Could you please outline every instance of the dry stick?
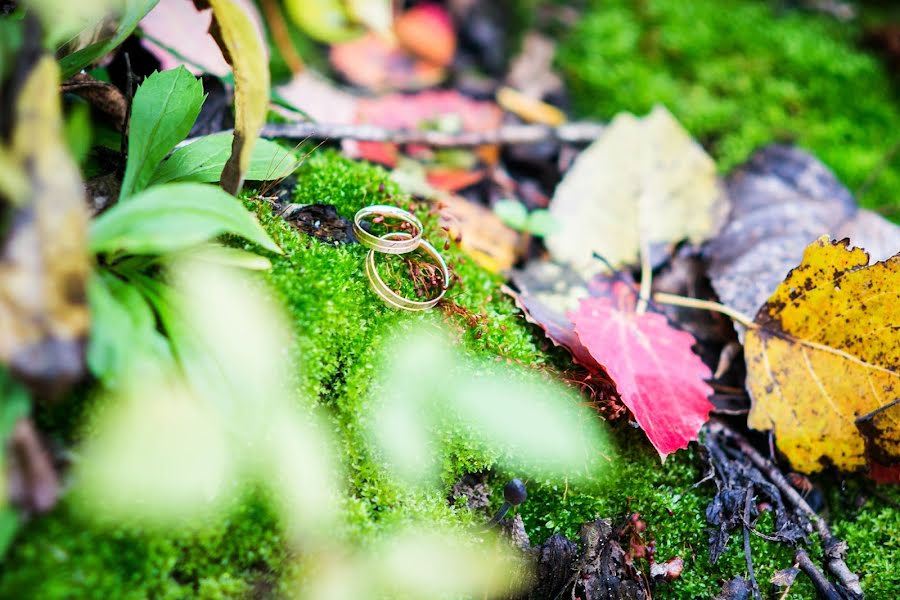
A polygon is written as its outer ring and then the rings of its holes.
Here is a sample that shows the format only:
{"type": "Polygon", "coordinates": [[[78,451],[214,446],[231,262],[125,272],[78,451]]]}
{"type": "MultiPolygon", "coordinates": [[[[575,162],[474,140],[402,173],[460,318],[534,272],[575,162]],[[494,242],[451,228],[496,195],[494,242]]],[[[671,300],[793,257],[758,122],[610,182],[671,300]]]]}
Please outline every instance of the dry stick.
{"type": "Polygon", "coordinates": [[[743,515],[743,539],[746,562],[748,570],[748,574],[752,588],[754,597],[759,600],[761,596],[759,587],[755,575],[752,558],[749,531],[749,523],[751,511],[751,504],[753,496],[752,487],[749,487],[745,496],[745,503],[743,515]]]}
{"type": "Polygon", "coordinates": [[[406,144],[419,144],[437,147],[466,147],[497,144],[527,144],[551,140],[572,143],[584,143],[593,141],[600,137],[605,128],[604,124],[593,122],[571,122],[555,127],[540,125],[507,125],[490,131],[450,133],[409,129],[392,129],[366,124],[303,123],[268,124],[263,127],[261,135],[267,138],[306,139],[348,139],[406,144]]]}
{"type": "Polygon", "coordinates": [[[833,537],[826,521],[815,512],[795,488],[790,484],[773,463],[764,457],[740,434],[719,421],[710,421],[708,427],[710,432],[730,438],[751,461],[779,490],[794,506],[814,523],[824,546],[827,568],[841,583],[848,590],[857,597],[862,598],[863,592],[857,575],[851,571],[841,556],[841,552],[843,543],[833,537]]]}
{"type": "Polygon", "coordinates": [[[797,549],[795,556],[795,560],[802,571],[809,577],[820,596],[828,600],[842,600],[841,594],[836,590],[834,586],[815,565],[805,550],[801,549],[797,549]]]}

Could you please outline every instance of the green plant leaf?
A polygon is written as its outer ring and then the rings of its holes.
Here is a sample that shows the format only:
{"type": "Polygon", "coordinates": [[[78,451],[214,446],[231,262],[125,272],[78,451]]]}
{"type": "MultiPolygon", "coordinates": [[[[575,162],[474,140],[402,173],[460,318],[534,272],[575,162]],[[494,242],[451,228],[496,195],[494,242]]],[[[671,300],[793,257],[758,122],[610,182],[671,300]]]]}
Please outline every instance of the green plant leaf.
{"type": "Polygon", "coordinates": [[[528,219],[528,215],[527,210],[523,204],[515,200],[503,200],[496,202],[493,208],[496,215],[506,224],[514,229],[521,231],[525,229],[528,219]]]}
{"type": "Polygon", "coordinates": [[[60,59],[59,63],[63,80],[67,79],[120,45],[134,30],[142,18],[157,4],[158,0],[124,0],[124,10],[119,20],[118,26],[114,34],[111,38],[94,43],[60,59]]]}
{"type": "Polygon", "coordinates": [[[175,146],[187,136],[200,111],[205,98],[201,82],[187,71],[182,65],[173,70],[152,73],[138,89],[134,98],[129,129],[128,158],[119,198],[120,201],[144,189],[161,161],[175,146]]]}
{"type": "Polygon", "coordinates": [[[92,373],[109,387],[115,387],[122,382],[120,377],[125,374],[130,362],[138,359],[144,353],[149,353],[153,358],[170,363],[172,358],[168,342],[157,329],[156,316],[147,301],[140,293],[137,288],[106,272],[92,273],[88,286],[88,298],[92,315],[91,332],[87,352],[87,364],[92,373]]]}
{"type": "Polygon", "coordinates": [[[542,237],[554,232],[559,228],[559,223],[547,209],[539,209],[533,211],[529,214],[525,228],[528,232],[537,237],[542,237]]]}
{"type": "Polygon", "coordinates": [[[281,250],[237,199],[217,187],[196,183],[174,183],[154,187],[136,195],[127,202],[118,204],[100,216],[91,224],[90,247],[93,252],[126,252],[132,254],[160,254],[190,247],[207,241],[221,234],[237,235],[273,252],[282,254],[281,250]]]}
{"type": "MultiPolygon", "coordinates": [[[[214,183],[219,181],[224,167],[232,152],[233,134],[221,133],[203,137],[177,150],[163,163],[156,170],[150,182],[151,185],[176,181],[188,181],[214,183]]],[[[254,144],[246,179],[262,181],[278,179],[289,175],[296,166],[296,158],[293,153],[270,141],[261,139],[254,144]]]]}

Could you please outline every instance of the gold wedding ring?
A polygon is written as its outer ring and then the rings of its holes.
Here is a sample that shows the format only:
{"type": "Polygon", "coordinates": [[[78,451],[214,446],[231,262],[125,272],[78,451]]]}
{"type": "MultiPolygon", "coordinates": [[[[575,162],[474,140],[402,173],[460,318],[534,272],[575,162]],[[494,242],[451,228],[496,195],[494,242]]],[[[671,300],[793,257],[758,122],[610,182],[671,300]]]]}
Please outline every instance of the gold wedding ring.
{"type": "Polygon", "coordinates": [[[450,284],[450,274],[447,264],[439,252],[429,243],[422,238],[423,227],[419,219],[409,212],[399,208],[387,205],[373,205],[362,209],[356,213],[353,223],[354,232],[360,243],[369,249],[365,262],[365,269],[372,291],[389,306],[398,309],[413,311],[427,310],[435,306],[443,297],[450,284]],[[378,272],[375,261],[376,253],[393,254],[397,255],[409,253],[419,249],[430,257],[440,269],[443,279],[441,291],[436,297],[424,301],[408,299],[393,291],[384,281],[378,272]],[[413,232],[401,231],[391,231],[378,236],[370,233],[362,228],[362,222],[369,217],[376,218],[393,218],[409,224],[413,232]]]}
{"type": "Polygon", "coordinates": [[[420,220],[411,213],[402,209],[388,205],[372,205],[359,210],[354,217],[353,226],[354,234],[362,245],[378,252],[389,254],[403,254],[414,251],[420,244],[423,228],[420,220]],[[409,224],[414,231],[400,238],[396,236],[385,235],[379,236],[371,234],[362,227],[362,223],[367,217],[393,218],[409,224]]]}
{"type": "MultiPolygon", "coordinates": [[[[434,260],[441,270],[443,278],[442,289],[436,297],[425,301],[417,301],[408,299],[391,290],[379,275],[375,262],[376,250],[370,250],[366,259],[366,273],[371,285],[372,290],[387,304],[395,308],[413,311],[422,311],[433,307],[442,299],[450,283],[449,269],[440,253],[428,242],[420,239],[418,249],[422,250],[434,260]]],[[[407,240],[413,238],[410,234],[403,232],[392,232],[381,236],[385,241],[398,240],[407,240]]]]}

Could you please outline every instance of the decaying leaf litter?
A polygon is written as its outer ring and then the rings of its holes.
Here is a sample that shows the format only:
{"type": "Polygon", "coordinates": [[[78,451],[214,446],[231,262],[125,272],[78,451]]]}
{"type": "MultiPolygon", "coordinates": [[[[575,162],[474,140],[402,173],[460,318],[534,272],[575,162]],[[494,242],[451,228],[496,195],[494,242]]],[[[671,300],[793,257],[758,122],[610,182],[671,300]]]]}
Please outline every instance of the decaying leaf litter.
{"type": "MultiPolygon", "coordinates": [[[[722,597],[760,596],[766,585],[755,578],[749,536],[796,547],[795,565],[785,565],[772,584],[790,590],[800,569],[823,597],[862,597],[859,579],[846,565],[847,548],[803,497],[803,475],[823,471],[897,484],[900,320],[900,227],[856,205],[852,195],[813,155],[791,146],[767,145],[722,181],[711,158],[662,105],[645,116],[619,115],[608,123],[563,123],[566,114],[550,104],[562,90],[547,58],[547,40],[533,35],[505,78],[497,78],[488,98],[475,81],[458,80],[456,89],[365,99],[326,83],[317,90],[322,122],[270,127],[286,140],[339,133],[343,153],[386,165],[403,190],[420,198],[442,225],[447,249],[454,243],[482,267],[509,277],[504,290],[551,341],[572,353],[569,377],[605,419],[633,421],[663,459],[697,440],[704,446],[717,492],[705,515],[711,527],[709,557],[714,563],[735,531],[743,533],[747,572],[724,584],[722,597]],[[775,516],[770,534],[756,529],[766,510],[775,516]],[[741,432],[745,425],[769,436],[741,432]]],[[[215,263],[266,269],[272,263],[238,248],[194,248],[222,234],[242,238],[277,255],[283,251],[233,198],[246,180],[289,178],[299,158],[282,146],[257,138],[270,105],[267,60],[253,5],[224,0],[213,2],[212,34],[233,73],[236,129],[187,140],[204,106],[204,87],[177,62],[119,94],[76,73],[116,47],[154,3],[129,2],[116,33],[63,58],[64,91],[79,93],[120,131],[126,102],[128,152],[114,202],[89,202],[107,209],[88,226],[80,176],[63,142],[54,61],[46,54],[29,66],[5,110],[14,126],[1,148],[2,194],[14,216],[4,238],[6,274],[0,273],[8,326],[0,338],[0,358],[36,398],[60,395],[87,370],[111,389],[124,381],[134,354],[179,361],[190,377],[219,370],[188,335],[166,272],[178,273],[167,255],[185,252],[215,263]],[[107,318],[88,323],[86,297],[93,310],[106,306],[107,318]],[[119,329],[130,331],[136,350],[123,345],[119,329]]],[[[519,516],[502,521],[502,529],[536,567],[537,579],[523,597],[651,597],[655,588],[677,581],[684,567],[680,557],[656,557],[640,516],[604,515],[585,525],[577,543],[557,535],[532,548],[519,516]]],[[[431,87],[446,77],[457,49],[454,14],[438,4],[421,4],[397,15],[362,9],[336,30],[297,17],[310,36],[331,44],[330,61],[349,83],[380,93],[431,87]]],[[[15,505],[37,513],[51,509],[59,492],[58,474],[28,414],[20,384],[10,383],[3,431],[10,447],[6,488],[15,505]]],[[[299,231],[333,245],[356,243],[349,221],[330,204],[300,205],[282,200],[289,180],[262,186],[260,197],[299,231]]],[[[456,302],[452,290],[441,307],[446,319],[478,331],[483,316],[456,302]]],[[[304,74],[281,90],[288,119],[306,108],[304,74]]],[[[405,263],[427,296],[436,284],[414,275],[423,265],[414,259],[405,263]]],[[[178,42],[148,25],[152,41],[179,51],[178,42]]],[[[209,64],[209,44],[188,65],[209,64]]],[[[166,20],[162,1],[147,24],[166,20]]]]}

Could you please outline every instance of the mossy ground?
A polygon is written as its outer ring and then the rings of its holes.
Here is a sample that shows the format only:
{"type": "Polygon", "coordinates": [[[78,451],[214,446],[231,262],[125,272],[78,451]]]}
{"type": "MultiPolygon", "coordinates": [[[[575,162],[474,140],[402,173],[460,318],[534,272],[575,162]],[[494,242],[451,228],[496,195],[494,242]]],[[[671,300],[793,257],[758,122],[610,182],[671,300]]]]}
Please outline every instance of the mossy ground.
{"type": "MultiPolygon", "coordinates": [[[[817,153],[854,189],[870,175],[893,141],[887,133],[900,131],[900,114],[887,79],[874,59],[850,47],[853,31],[826,19],[796,14],[775,15],[765,3],[741,1],[616,0],[591,8],[562,46],[558,63],[569,80],[576,108],[583,115],[606,118],[622,110],[645,112],[655,103],[664,102],[711,151],[724,171],[744,159],[755,147],[776,139],[793,139],[817,153]]],[[[467,511],[447,505],[443,491],[408,490],[387,480],[367,454],[361,431],[379,353],[394,327],[414,327],[429,316],[400,315],[386,308],[368,290],[362,266],[364,250],[357,246],[335,246],[298,233],[260,203],[248,201],[286,254],[266,277],[285,307],[297,338],[297,351],[286,359],[295,364],[299,388],[330,413],[350,477],[347,534],[363,544],[388,527],[411,520],[464,525],[474,518],[467,511]]],[[[261,494],[251,492],[225,523],[199,534],[168,537],[136,530],[99,528],[84,521],[66,501],[50,516],[34,520],[22,531],[0,573],[0,597],[33,598],[225,598],[247,596],[275,588],[293,565],[275,513],[261,494]]],[[[738,537],[716,566],[709,565],[704,510],[714,491],[710,483],[692,489],[707,469],[696,450],[677,453],[663,465],[641,434],[622,424],[613,430],[613,466],[591,483],[529,482],[529,499],[520,510],[533,541],[538,542],[557,530],[574,537],[580,524],[601,515],[620,522],[633,512],[641,513],[660,559],[682,556],[685,570],[676,582],[653,592],[659,598],[711,597],[725,579],[747,573],[738,537]]],[[[498,291],[499,279],[477,268],[452,246],[446,254],[465,283],[449,296],[465,309],[487,316],[474,331],[458,316],[443,316],[468,352],[552,371],[557,364],[539,334],[498,291]]],[[[830,482],[827,495],[834,532],[850,542],[849,566],[861,573],[870,598],[888,597],[899,590],[899,492],[884,488],[876,494],[830,482]],[[870,497],[859,509],[855,502],[861,492],[870,497]]],[[[296,201],[332,203],[347,218],[363,205],[379,202],[407,204],[381,170],[319,152],[301,169],[296,201]]],[[[765,590],[773,571],[792,565],[791,549],[751,537],[756,575],[765,590]]],[[[459,473],[490,467],[492,456],[458,442],[444,464],[444,482],[449,485],[459,473]]],[[[861,199],[872,207],[897,203],[893,191],[900,188],[900,167],[895,161],[883,170],[861,199]]],[[[38,416],[61,436],[70,437],[81,412],[75,405],[67,415],[53,411],[38,416]]],[[[801,577],[790,597],[812,597],[811,587],[801,577]]],[[[443,242],[434,220],[422,209],[432,241],[443,242]]],[[[495,482],[501,485],[508,474],[496,473],[495,482]]]]}
{"type": "MultiPolygon", "coordinates": [[[[364,249],[357,245],[335,246],[297,232],[259,201],[247,201],[287,255],[275,259],[267,279],[286,308],[297,337],[297,354],[288,358],[296,367],[299,388],[313,397],[328,411],[340,436],[342,457],[350,473],[347,536],[362,544],[387,528],[418,520],[440,524],[466,524],[476,518],[465,510],[447,505],[445,491],[410,490],[388,480],[368,455],[361,433],[372,380],[378,377],[378,358],[396,326],[415,326],[429,316],[399,314],[387,308],[369,292],[362,268],[364,249]]],[[[251,493],[227,521],[195,536],[168,537],[129,529],[101,529],[86,522],[66,503],[51,515],[26,526],[3,567],[0,597],[184,597],[225,598],[277,588],[281,575],[292,568],[277,518],[261,495],[251,493]]],[[[535,543],[558,531],[574,537],[580,524],[601,515],[620,522],[633,512],[641,512],[661,559],[682,556],[687,564],[681,579],[655,591],[655,597],[690,598],[711,596],[726,578],[747,572],[738,538],[716,566],[709,565],[704,511],[713,491],[710,484],[692,489],[706,469],[696,450],[675,454],[663,465],[642,434],[624,424],[613,429],[610,465],[591,483],[529,482],[529,499],[520,510],[535,543]]],[[[476,267],[452,246],[446,254],[466,284],[450,293],[452,299],[469,310],[487,315],[479,332],[467,328],[459,317],[444,317],[462,345],[473,355],[494,356],[553,371],[553,354],[542,351],[543,337],[524,322],[509,300],[497,293],[498,278],[476,267]]],[[[301,170],[296,201],[333,203],[345,217],[372,202],[406,203],[380,169],[342,159],[329,152],[319,152],[301,170]]],[[[855,514],[839,512],[834,527],[852,543],[851,564],[865,574],[865,582],[873,590],[888,590],[897,584],[888,568],[900,552],[890,533],[900,526],[900,516],[888,504],[875,498],[855,514]]],[[[774,571],[791,565],[791,549],[751,538],[757,577],[764,585],[774,571]]],[[[450,485],[460,474],[490,467],[492,456],[458,443],[444,465],[444,483],[450,485]]],[[[419,209],[432,239],[440,235],[434,217],[419,209]]],[[[801,581],[794,589],[798,597],[812,596],[809,586],[801,581]]],[[[495,474],[498,490],[507,474],[495,474]]]]}
{"type": "Polygon", "coordinates": [[[583,16],[572,31],[562,36],[557,62],[568,83],[575,110],[580,116],[606,119],[623,110],[645,115],[657,102],[665,105],[714,157],[723,173],[745,160],[756,148],[776,140],[791,141],[813,152],[833,170],[866,207],[880,207],[892,218],[900,218],[900,156],[890,153],[900,139],[900,110],[894,86],[877,57],[856,48],[860,24],[842,24],[834,19],[791,8],[791,2],[737,0],[590,0],[583,16]]]}

